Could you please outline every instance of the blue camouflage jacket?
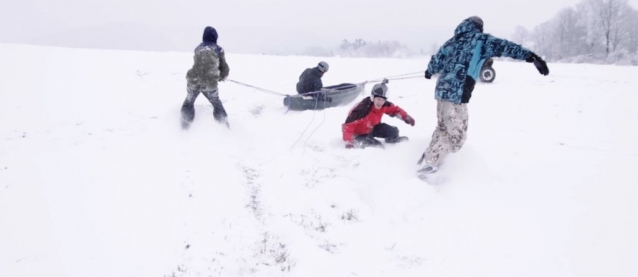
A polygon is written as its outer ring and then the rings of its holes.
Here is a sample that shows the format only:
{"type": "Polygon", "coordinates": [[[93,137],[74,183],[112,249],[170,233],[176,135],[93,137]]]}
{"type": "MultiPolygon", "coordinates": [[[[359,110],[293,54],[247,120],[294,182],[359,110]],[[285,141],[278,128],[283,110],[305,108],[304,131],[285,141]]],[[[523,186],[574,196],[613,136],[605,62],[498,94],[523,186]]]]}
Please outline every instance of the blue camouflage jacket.
{"type": "Polygon", "coordinates": [[[483,33],[474,23],[467,19],[457,26],[454,37],[448,40],[430,60],[427,71],[432,74],[440,74],[437,81],[435,92],[436,99],[457,103],[468,103],[483,64],[487,58],[505,56],[520,60],[525,60],[531,53],[531,51],[515,43],[483,33]]]}

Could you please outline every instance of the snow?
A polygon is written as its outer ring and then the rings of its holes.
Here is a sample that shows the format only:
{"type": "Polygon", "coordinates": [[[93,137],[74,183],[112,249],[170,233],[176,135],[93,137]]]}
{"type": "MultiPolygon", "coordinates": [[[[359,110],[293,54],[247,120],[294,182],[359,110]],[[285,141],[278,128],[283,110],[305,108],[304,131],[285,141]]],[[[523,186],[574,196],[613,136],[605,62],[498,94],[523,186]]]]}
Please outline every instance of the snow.
{"type": "MultiPolygon", "coordinates": [[[[188,131],[181,130],[178,111],[185,96],[185,73],[192,63],[192,54],[76,49],[0,44],[0,215],[0,276],[517,276],[638,276],[638,146],[638,111],[635,107],[638,68],[600,65],[550,64],[550,76],[541,76],[531,64],[502,60],[495,61],[496,79],[492,84],[478,83],[469,106],[470,120],[468,141],[460,152],[450,155],[441,173],[447,181],[434,187],[415,178],[416,163],[428,143],[436,121],[433,81],[422,78],[389,81],[389,99],[416,118],[416,127],[385,116],[384,122],[397,126],[411,141],[382,149],[344,149],[340,129],[351,105],[321,111],[286,112],[281,98],[230,82],[220,83],[220,95],[229,114],[231,130],[213,121],[211,105],[201,96],[196,102],[196,119],[188,131]]],[[[291,95],[300,72],[321,60],[317,57],[242,55],[227,53],[231,79],[291,95]]],[[[325,58],[331,68],[324,78],[324,85],[367,80],[425,70],[427,59],[325,58]]]]}

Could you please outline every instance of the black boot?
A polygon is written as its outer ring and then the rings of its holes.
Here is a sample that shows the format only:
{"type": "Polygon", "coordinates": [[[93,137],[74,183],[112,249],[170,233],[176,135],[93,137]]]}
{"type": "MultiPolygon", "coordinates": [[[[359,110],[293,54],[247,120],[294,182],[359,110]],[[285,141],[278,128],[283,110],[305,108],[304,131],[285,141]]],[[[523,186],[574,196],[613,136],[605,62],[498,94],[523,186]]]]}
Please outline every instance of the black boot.
{"type": "Polygon", "coordinates": [[[405,136],[398,136],[400,137],[389,138],[385,139],[386,143],[398,143],[410,140],[405,136]]]}
{"type": "Polygon", "coordinates": [[[374,138],[370,136],[366,135],[362,135],[355,138],[355,140],[359,142],[361,148],[370,147],[375,147],[384,148],[384,146],[381,142],[374,138]]]}
{"type": "Polygon", "coordinates": [[[194,106],[184,105],[183,104],[181,111],[181,120],[182,128],[186,129],[187,128],[188,128],[194,119],[195,113],[194,106]]]}

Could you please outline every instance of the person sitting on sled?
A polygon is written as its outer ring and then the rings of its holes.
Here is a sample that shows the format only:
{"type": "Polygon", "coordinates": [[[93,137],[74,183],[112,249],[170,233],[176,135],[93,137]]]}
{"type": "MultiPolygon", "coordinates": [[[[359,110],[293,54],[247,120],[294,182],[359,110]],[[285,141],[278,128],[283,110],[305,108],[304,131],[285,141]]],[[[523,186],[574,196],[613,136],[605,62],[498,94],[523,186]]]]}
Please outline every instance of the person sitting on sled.
{"type": "Polygon", "coordinates": [[[374,138],[384,138],[386,143],[395,143],[407,140],[407,137],[400,137],[398,128],[381,122],[382,114],[387,114],[393,117],[398,117],[406,123],[413,126],[415,125],[415,120],[405,111],[387,100],[387,93],[388,89],[387,85],[388,81],[384,79],[382,83],[375,85],[372,90],[371,96],[364,99],[351,109],[345,122],[342,126],[343,138],[346,144],[346,148],[364,148],[368,146],[383,147],[383,144],[374,138]]]}
{"type": "Polygon", "coordinates": [[[316,67],[312,68],[306,68],[300,76],[297,84],[296,89],[299,94],[307,94],[307,93],[320,91],[324,87],[321,79],[328,70],[330,66],[325,61],[321,61],[316,67]]]}

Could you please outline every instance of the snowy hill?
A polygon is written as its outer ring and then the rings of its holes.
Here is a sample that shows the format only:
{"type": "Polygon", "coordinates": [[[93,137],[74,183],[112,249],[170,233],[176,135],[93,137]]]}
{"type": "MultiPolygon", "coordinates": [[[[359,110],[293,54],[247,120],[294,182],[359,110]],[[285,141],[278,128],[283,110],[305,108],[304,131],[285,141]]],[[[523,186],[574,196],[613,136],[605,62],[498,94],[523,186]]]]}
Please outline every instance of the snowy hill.
{"type": "MultiPolygon", "coordinates": [[[[551,75],[543,77],[528,63],[496,61],[496,82],[477,85],[471,102],[469,136],[464,148],[450,157],[442,170],[447,179],[441,186],[428,185],[414,177],[416,162],[427,145],[435,123],[434,81],[421,78],[389,82],[389,98],[417,119],[414,128],[388,116],[383,121],[398,127],[411,141],[383,149],[345,150],[341,141],[341,127],[350,106],[321,111],[286,112],[282,98],[229,82],[220,83],[220,95],[229,114],[231,131],[213,121],[211,105],[202,97],[197,100],[195,122],[189,131],[180,130],[179,109],[185,96],[185,73],[191,64],[193,54],[72,49],[0,44],[0,267],[0,276],[96,277],[109,276],[611,276],[638,276],[638,111],[635,107],[638,67],[550,64],[551,75]]],[[[301,70],[316,65],[318,58],[227,54],[231,79],[291,95],[301,70]]],[[[331,58],[324,85],[367,80],[425,70],[428,60],[357,59],[331,58]]]]}

